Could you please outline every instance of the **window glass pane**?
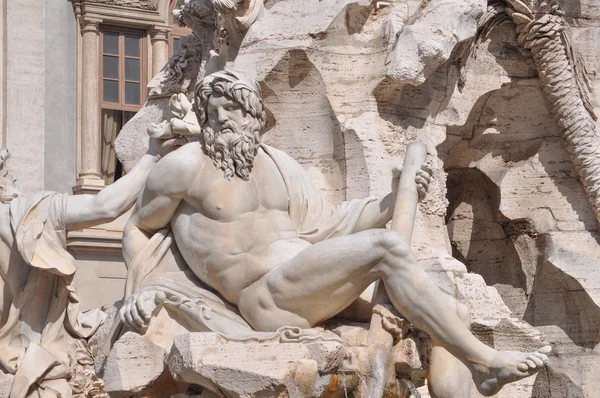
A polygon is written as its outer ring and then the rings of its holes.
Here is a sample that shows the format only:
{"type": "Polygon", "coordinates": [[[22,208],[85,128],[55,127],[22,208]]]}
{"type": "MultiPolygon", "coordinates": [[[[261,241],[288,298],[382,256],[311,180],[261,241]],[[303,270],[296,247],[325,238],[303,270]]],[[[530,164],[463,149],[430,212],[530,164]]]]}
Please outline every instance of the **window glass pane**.
{"type": "Polygon", "coordinates": [[[179,53],[180,49],[180,38],[174,38],[173,41],[173,55],[177,55],[179,53]]]}
{"type": "Polygon", "coordinates": [[[140,81],[140,60],[136,59],[132,59],[126,58],[125,61],[125,79],[127,80],[140,81]]]}
{"type": "Polygon", "coordinates": [[[129,35],[125,35],[125,55],[128,56],[136,57],[140,57],[140,36],[136,35],[132,35],[128,34],[129,35]]]}
{"type": "Polygon", "coordinates": [[[108,78],[112,78],[119,79],[119,70],[118,57],[103,55],[103,77],[108,78]]]}
{"type": "Polygon", "coordinates": [[[103,100],[106,102],[119,102],[119,82],[117,81],[103,80],[103,100]]]}
{"type": "Polygon", "coordinates": [[[103,52],[105,53],[114,54],[118,54],[118,40],[119,34],[114,32],[103,32],[103,52]]]}
{"type": "Polygon", "coordinates": [[[131,105],[140,105],[141,100],[140,89],[140,83],[133,83],[125,82],[125,103],[131,105]]]}

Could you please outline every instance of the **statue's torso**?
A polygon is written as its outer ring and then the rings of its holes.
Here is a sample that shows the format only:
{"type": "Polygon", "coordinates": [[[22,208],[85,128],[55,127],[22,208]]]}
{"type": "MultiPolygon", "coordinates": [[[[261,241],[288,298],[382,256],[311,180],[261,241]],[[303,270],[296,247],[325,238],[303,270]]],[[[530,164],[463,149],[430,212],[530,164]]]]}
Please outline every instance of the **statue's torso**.
{"type": "Polygon", "coordinates": [[[248,182],[235,177],[229,182],[223,176],[222,171],[213,166],[211,160],[202,153],[206,163],[194,184],[178,208],[171,224],[178,247],[190,268],[201,280],[219,291],[228,300],[236,304],[242,290],[264,275],[271,269],[297,254],[310,244],[299,239],[296,227],[288,213],[288,193],[284,182],[275,164],[267,154],[260,149],[248,182]]]}

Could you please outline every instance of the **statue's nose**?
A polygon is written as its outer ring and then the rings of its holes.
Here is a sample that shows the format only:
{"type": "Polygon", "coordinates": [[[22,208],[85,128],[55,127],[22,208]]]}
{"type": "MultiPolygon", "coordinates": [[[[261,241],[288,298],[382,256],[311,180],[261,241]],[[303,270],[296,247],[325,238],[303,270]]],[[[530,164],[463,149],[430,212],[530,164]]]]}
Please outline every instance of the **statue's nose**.
{"type": "Polygon", "coordinates": [[[219,122],[220,123],[225,123],[228,119],[226,111],[223,109],[219,109],[217,115],[217,119],[219,122]]]}

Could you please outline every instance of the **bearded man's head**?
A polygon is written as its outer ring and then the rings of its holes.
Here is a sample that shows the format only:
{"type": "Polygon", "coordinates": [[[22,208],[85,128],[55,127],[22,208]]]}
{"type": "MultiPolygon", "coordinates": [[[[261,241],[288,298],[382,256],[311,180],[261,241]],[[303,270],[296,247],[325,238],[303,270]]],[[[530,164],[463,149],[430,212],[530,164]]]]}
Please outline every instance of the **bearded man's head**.
{"type": "Polygon", "coordinates": [[[247,181],[253,166],[254,159],[259,149],[261,132],[266,122],[266,114],[262,99],[260,87],[256,81],[250,79],[238,72],[230,70],[223,70],[207,76],[196,85],[194,109],[201,128],[204,148],[217,168],[222,170],[225,178],[229,180],[235,175],[247,181]]]}

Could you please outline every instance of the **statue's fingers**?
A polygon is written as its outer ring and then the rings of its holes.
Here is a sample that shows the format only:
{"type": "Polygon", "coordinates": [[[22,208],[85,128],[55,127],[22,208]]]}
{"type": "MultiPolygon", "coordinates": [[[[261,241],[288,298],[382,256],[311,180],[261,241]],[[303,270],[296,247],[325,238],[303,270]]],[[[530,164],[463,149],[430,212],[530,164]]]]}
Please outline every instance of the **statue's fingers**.
{"type": "Polygon", "coordinates": [[[143,326],[150,319],[151,315],[151,311],[149,311],[147,305],[146,306],[147,301],[145,300],[140,296],[139,296],[136,301],[136,305],[139,312],[139,314],[144,319],[142,320],[141,321],[140,326],[143,326]]]}
{"type": "Polygon", "coordinates": [[[417,190],[419,198],[419,200],[421,200],[425,197],[427,192],[421,185],[417,185],[417,190]]]}
{"type": "Polygon", "coordinates": [[[415,179],[415,183],[416,181],[417,185],[421,185],[423,188],[427,190],[429,187],[429,182],[427,179],[420,175],[417,175],[415,179]]]}
{"type": "Polygon", "coordinates": [[[140,315],[139,307],[137,307],[137,305],[132,306],[132,307],[130,312],[132,320],[136,329],[140,329],[145,325],[145,321],[140,315]]]}
{"type": "Polygon", "coordinates": [[[131,315],[131,306],[128,306],[128,307],[124,313],[125,322],[124,320],[125,325],[131,328],[135,328],[135,327],[132,316],[131,315]]]}
{"type": "Polygon", "coordinates": [[[422,178],[428,182],[430,182],[432,177],[430,176],[432,175],[422,169],[419,169],[417,172],[417,176],[421,177],[422,178]]]}
{"type": "Polygon", "coordinates": [[[155,294],[154,299],[156,304],[161,304],[165,302],[167,298],[165,293],[161,291],[160,291],[155,294]]]}
{"type": "Polygon", "coordinates": [[[129,310],[130,305],[132,296],[131,296],[126,299],[125,300],[122,306],[119,311],[119,317],[121,321],[127,325],[127,321],[126,314],[129,310]]]}
{"type": "Polygon", "coordinates": [[[124,304],[120,309],[118,315],[119,313],[119,318],[121,322],[126,323],[125,313],[126,307],[124,304]]]}
{"type": "Polygon", "coordinates": [[[421,169],[425,171],[425,172],[431,176],[433,173],[432,167],[427,163],[423,163],[421,166],[421,169]]]}

